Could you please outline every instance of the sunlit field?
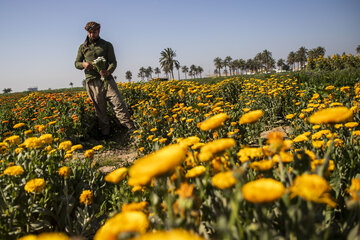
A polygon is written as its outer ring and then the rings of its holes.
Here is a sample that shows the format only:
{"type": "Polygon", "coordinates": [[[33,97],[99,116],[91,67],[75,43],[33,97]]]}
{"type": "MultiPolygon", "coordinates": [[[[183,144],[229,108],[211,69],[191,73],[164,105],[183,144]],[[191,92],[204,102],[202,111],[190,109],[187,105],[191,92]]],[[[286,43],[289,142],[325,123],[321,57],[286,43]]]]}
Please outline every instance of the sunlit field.
{"type": "Polygon", "coordinates": [[[117,84],[131,111],[137,130],[131,133],[129,147],[135,147],[139,157],[131,164],[127,164],[106,175],[99,171],[98,166],[102,159],[97,156],[106,146],[88,144],[96,118],[92,104],[83,89],[65,89],[60,91],[5,94],[0,96],[0,160],[0,239],[17,239],[26,236],[65,239],[76,236],[92,239],[324,239],[353,239],[359,234],[360,206],[360,123],[360,85],[357,69],[344,72],[301,72],[277,74],[234,76],[212,79],[159,81],[155,79],[147,82],[117,84]]]}

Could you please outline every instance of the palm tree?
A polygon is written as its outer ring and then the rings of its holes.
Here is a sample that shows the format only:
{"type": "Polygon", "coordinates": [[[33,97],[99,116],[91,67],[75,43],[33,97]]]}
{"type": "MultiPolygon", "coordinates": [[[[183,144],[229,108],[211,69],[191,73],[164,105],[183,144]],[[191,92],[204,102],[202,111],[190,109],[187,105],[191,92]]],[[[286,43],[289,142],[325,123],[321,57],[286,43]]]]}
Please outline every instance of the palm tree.
{"type": "Polygon", "coordinates": [[[189,70],[187,66],[184,65],[184,67],[183,65],[181,69],[182,71],[185,75],[185,79],[187,79],[187,74],[189,70]]]}
{"type": "Polygon", "coordinates": [[[304,47],[300,47],[298,51],[295,54],[295,60],[299,63],[301,70],[305,65],[306,60],[307,62],[307,49],[304,47]]]}
{"type": "Polygon", "coordinates": [[[126,71],[125,76],[126,80],[127,79],[130,83],[132,79],[132,75],[131,71],[127,70],[129,71],[126,71]]]}
{"type": "Polygon", "coordinates": [[[147,77],[147,79],[152,78],[152,75],[153,71],[151,66],[149,66],[149,67],[145,69],[145,77],[147,77]]]}
{"type": "Polygon", "coordinates": [[[200,66],[197,67],[197,72],[199,73],[200,77],[201,78],[202,78],[201,73],[204,71],[202,67],[200,66]]]}
{"type": "MultiPolygon", "coordinates": [[[[223,64],[225,69],[226,70],[226,67],[229,66],[230,66],[230,61],[231,63],[232,59],[230,56],[226,56],[228,57],[225,57],[223,64]]],[[[229,71],[226,71],[226,74],[227,77],[227,72],[229,71]]]]}
{"type": "Polygon", "coordinates": [[[71,88],[73,87],[73,83],[71,81],[70,84],[69,84],[71,88]]]}
{"type": "Polygon", "coordinates": [[[285,63],[284,59],[280,58],[277,62],[277,66],[278,66],[280,70],[283,70],[283,65],[284,67],[285,63]]]}
{"type": "Polygon", "coordinates": [[[295,58],[295,54],[292,50],[288,55],[287,58],[287,62],[291,67],[292,71],[294,71],[295,58]]]}
{"type": "Polygon", "coordinates": [[[180,80],[180,73],[179,68],[180,70],[180,65],[178,61],[177,60],[174,64],[176,69],[177,69],[178,73],[178,80],[180,80]]]}
{"type": "Polygon", "coordinates": [[[165,48],[161,53],[160,52],[161,56],[159,60],[161,68],[165,71],[166,68],[171,75],[173,80],[174,78],[173,70],[176,63],[179,64],[178,61],[174,59],[176,57],[176,53],[170,48],[165,48]]]}
{"type": "Polygon", "coordinates": [[[139,77],[142,79],[140,80],[144,80],[146,69],[143,67],[142,66],[139,70],[138,77],[139,77]]]}
{"type": "Polygon", "coordinates": [[[268,72],[271,71],[275,64],[275,62],[273,58],[272,57],[272,53],[266,49],[261,53],[261,59],[266,71],[268,72]]]}
{"type": "Polygon", "coordinates": [[[320,56],[324,56],[326,51],[324,47],[318,46],[320,47],[314,48],[312,49],[307,52],[308,58],[311,59],[319,58],[320,56]]]}
{"type": "Polygon", "coordinates": [[[213,60],[214,62],[215,67],[218,71],[219,76],[221,76],[221,70],[223,67],[223,62],[221,58],[217,57],[213,60]]]}
{"type": "Polygon", "coordinates": [[[154,70],[154,73],[157,74],[157,78],[159,78],[159,73],[160,75],[161,71],[157,66],[154,70]]]}
{"type": "Polygon", "coordinates": [[[360,54],[360,45],[358,45],[356,49],[357,54],[360,54]]]}
{"type": "Polygon", "coordinates": [[[197,73],[197,68],[193,63],[190,67],[189,76],[191,72],[191,74],[195,79],[195,77],[197,73]]]}
{"type": "Polygon", "coordinates": [[[243,59],[238,59],[238,62],[241,73],[242,74],[245,69],[246,71],[246,61],[243,59]]]}

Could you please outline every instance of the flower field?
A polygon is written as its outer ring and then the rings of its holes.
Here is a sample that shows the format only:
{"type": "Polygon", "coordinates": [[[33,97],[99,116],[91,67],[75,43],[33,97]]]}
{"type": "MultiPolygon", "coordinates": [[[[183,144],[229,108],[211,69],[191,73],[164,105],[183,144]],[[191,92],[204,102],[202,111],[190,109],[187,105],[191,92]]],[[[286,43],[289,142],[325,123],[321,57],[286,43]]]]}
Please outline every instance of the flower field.
{"type": "Polygon", "coordinates": [[[92,105],[84,91],[71,91],[20,93],[0,96],[1,111],[0,138],[0,212],[0,238],[45,239],[67,239],[73,236],[98,239],[344,239],[354,239],[360,232],[360,222],[360,83],[356,78],[347,85],[333,84],[327,80],[318,84],[310,84],[292,75],[283,74],[259,77],[238,77],[200,81],[159,81],[119,84],[119,88],[132,112],[137,129],[130,137],[138,152],[138,157],[133,164],[124,166],[106,175],[98,171],[97,162],[102,162],[96,155],[105,148],[101,145],[81,144],[82,139],[87,139],[96,119],[92,105]],[[84,156],[80,159],[75,159],[79,154],[84,156]]]}

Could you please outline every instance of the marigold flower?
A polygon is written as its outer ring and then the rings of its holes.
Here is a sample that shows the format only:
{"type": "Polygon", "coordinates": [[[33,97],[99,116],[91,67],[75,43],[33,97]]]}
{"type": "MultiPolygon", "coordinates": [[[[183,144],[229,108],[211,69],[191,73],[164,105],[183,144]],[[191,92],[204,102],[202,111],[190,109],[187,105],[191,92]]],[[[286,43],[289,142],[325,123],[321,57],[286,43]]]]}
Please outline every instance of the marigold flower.
{"type": "Polygon", "coordinates": [[[270,170],[274,165],[274,162],[271,160],[263,159],[265,160],[255,161],[250,163],[250,167],[255,170],[264,171],[270,170]]]}
{"type": "Polygon", "coordinates": [[[80,144],[76,144],[78,145],[73,145],[70,150],[71,152],[82,149],[84,147],[80,144]]]}
{"type": "Polygon", "coordinates": [[[24,237],[19,238],[19,240],[69,240],[70,238],[65,234],[63,233],[53,232],[51,233],[42,233],[38,235],[37,236],[32,234],[24,236],[24,237]]]}
{"type": "Polygon", "coordinates": [[[285,118],[290,120],[291,119],[295,117],[297,115],[295,114],[289,114],[285,116],[285,118]]]}
{"type": "Polygon", "coordinates": [[[25,135],[28,135],[34,132],[31,130],[27,130],[25,131],[24,132],[25,135]]]}
{"type": "Polygon", "coordinates": [[[202,166],[197,166],[187,171],[186,175],[184,176],[187,178],[192,178],[202,175],[206,170],[206,168],[205,167],[201,165],[202,166]]]}
{"type": "Polygon", "coordinates": [[[228,115],[224,113],[221,113],[211,117],[200,123],[200,129],[203,131],[209,131],[207,130],[215,129],[223,125],[224,121],[229,117],[228,115]]]}
{"type": "Polygon", "coordinates": [[[28,148],[31,149],[37,148],[41,148],[43,144],[40,138],[34,137],[30,137],[25,140],[23,144],[28,148]]]}
{"type": "Polygon", "coordinates": [[[20,123],[16,124],[12,127],[15,129],[20,128],[26,125],[24,124],[26,123],[20,123]]]}
{"type": "Polygon", "coordinates": [[[3,173],[6,175],[15,176],[17,176],[23,174],[24,170],[22,166],[20,166],[14,165],[16,166],[11,166],[5,169],[3,173]]]}
{"type": "Polygon", "coordinates": [[[127,168],[125,167],[121,167],[123,168],[119,168],[106,175],[104,179],[105,181],[116,184],[123,180],[126,177],[127,173],[127,168]]]}
{"type": "Polygon", "coordinates": [[[269,150],[276,153],[277,152],[278,152],[283,148],[284,144],[284,139],[283,141],[284,134],[285,133],[281,132],[273,131],[275,132],[270,132],[267,138],[267,143],[269,146],[269,150]]]}
{"type": "Polygon", "coordinates": [[[300,142],[308,141],[309,139],[306,135],[302,134],[300,135],[299,135],[293,139],[293,142],[297,143],[300,142]]]}
{"type": "Polygon", "coordinates": [[[259,120],[263,115],[264,114],[262,110],[255,110],[244,114],[245,115],[242,115],[239,121],[240,124],[244,124],[253,123],[259,120]]]}
{"type": "Polygon", "coordinates": [[[38,193],[42,192],[45,187],[45,180],[42,178],[36,178],[28,181],[25,185],[24,189],[28,192],[38,193]]]}
{"type": "Polygon", "coordinates": [[[102,145],[96,145],[98,146],[94,146],[92,149],[96,151],[100,150],[104,148],[102,145]]]}
{"type": "Polygon", "coordinates": [[[264,156],[264,152],[262,148],[241,148],[237,154],[241,163],[243,163],[252,159],[256,158],[260,158],[264,156]]]}
{"type": "Polygon", "coordinates": [[[15,149],[15,153],[18,154],[25,149],[20,147],[15,149]]]}
{"type": "Polygon", "coordinates": [[[187,151],[187,146],[183,144],[172,144],[161,149],[157,151],[143,157],[135,161],[135,163],[130,167],[129,172],[129,179],[128,184],[131,186],[140,185],[144,185],[148,184],[153,177],[163,174],[173,169],[178,165],[185,159],[187,151]]]}
{"type": "Polygon", "coordinates": [[[103,226],[97,231],[94,237],[94,240],[104,240],[102,239],[111,240],[118,240],[118,234],[128,232],[138,232],[142,234],[146,232],[146,231],[149,226],[149,221],[144,213],[140,211],[124,211],[126,212],[121,212],[117,214],[111,218],[107,220],[103,226]]]}
{"type": "Polygon", "coordinates": [[[52,134],[44,134],[39,137],[39,138],[42,142],[44,144],[51,144],[53,140],[52,134]]]}
{"type": "Polygon", "coordinates": [[[160,239],[189,240],[203,240],[203,238],[194,233],[186,231],[187,230],[181,229],[171,229],[173,230],[165,231],[159,231],[151,232],[144,234],[143,234],[136,238],[136,240],[143,240],[160,239]]]}
{"type": "Polygon", "coordinates": [[[60,143],[58,149],[64,149],[62,150],[67,151],[71,150],[72,144],[72,142],[70,141],[64,141],[60,143]]]}
{"type": "Polygon", "coordinates": [[[272,202],[282,197],[282,196],[285,192],[285,188],[283,184],[280,182],[270,178],[262,178],[257,180],[246,183],[242,188],[242,192],[244,199],[248,201],[253,203],[257,203],[272,202]]]}
{"type": "Polygon", "coordinates": [[[121,212],[130,211],[143,211],[147,206],[147,202],[143,201],[141,202],[134,202],[127,204],[123,204],[121,210],[123,211],[121,212]]]}
{"type": "Polygon", "coordinates": [[[81,194],[79,198],[80,203],[82,203],[86,205],[88,205],[92,204],[93,200],[93,195],[92,191],[88,190],[84,190],[81,194]]]}
{"type": "Polygon", "coordinates": [[[196,136],[193,136],[183,139],[180,140],[179,143],[184,144],[188,146],[191,146],[200,142],[200,138],[196,136]]]}
{"type": "Polygon", "coordinates": [[[185,182],[181,184],[179,189],[175,191],[175,194],[179,195],[180,198],[190,198],[192,196],[193,192],[195,186],[193,184],[189,184],[186,182],[185,182]]]}
{"type": "Polygon", "coordinates": [[[61,176],[65,178],[69,176],[71,171],[69,167],[65,166],[61,167],[58,171],[59,176],[61,176]]]}
{"type": "Polygon", "coordinates": [[[236,180],[232,173],[232,171],[225,171],[227,172],[222,172],[218,173],[215,175],[214,176],[211,181],[212,181],[212,185],[220,189],[226,189],[231,187],[235,185],[236,184],[236,180]]]}
{"type": "Polygon", "coordinates": [[[8,142],[9,142],[10,145],[15,145],[20,143],[20,136],[16,135],[14,135],[12,136],[8,137],[3,141],[8,142]]]}
{"type": "Polygon", "coordinates": [[[355,200],[360,201],[360,180],[356,178],[353,178],[351,182],[351,186],[349,187],[348,191],[350,195],[352,200],[355,200]]]}
{"type": "Polygon", "coordinates": [[[35,127],[34,127],[38,133],[42,133],[45,129],[47,127],[43,125],[35,125],[35,127]]]}
{"type": "Polygon", "coordinates": [[[345,123],[345,127],[349,128],[353,128],[358,126],[360,124],[357,122],[347,122],[349,123],[345,123]]]}
{"type": "Polygon", "coordinates": [[[325,203],[332,207],[336,207],[336,203],[330,199],[330,194],[328,193],[331,189],[327,181],[322,177],[315,174],[309,174],[305,173],[305,174],[296,177],[290,189],[291,194],[290,197],[291,198],[298,196],[304,199],[318,203],[325,203]]]}
{"type": "Polygon", "coordinates": [[[352,111],[346,107],[333,107],[335,108],[330,108],[324,109],[314,113],[314,114],[309,117],[309,122],[313,124],[317,124],[334,123],[344,122],[352,119],[353,115],[352,111]]]}
{"type": "Polygon", "coordinates": [[[86,150],[84,154],[85,157],[91,159],[93,158],[95,153],[93,149],[88,149],[90,150],[86,150]]]}

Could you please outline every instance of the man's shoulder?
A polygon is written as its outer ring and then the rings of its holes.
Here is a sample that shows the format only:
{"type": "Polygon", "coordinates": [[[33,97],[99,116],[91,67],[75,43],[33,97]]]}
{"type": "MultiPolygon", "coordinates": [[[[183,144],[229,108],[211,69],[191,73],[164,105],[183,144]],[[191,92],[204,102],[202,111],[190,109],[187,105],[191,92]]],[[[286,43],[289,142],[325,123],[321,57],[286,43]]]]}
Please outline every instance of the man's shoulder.
{"type": "Polygon", "coordinates": [[[112,43],[109,43],[111,42],[105,40],[101,38],[100,37],[99,42],[100,44],[109,45],[113,46],[112,45],[112,43]]]}

